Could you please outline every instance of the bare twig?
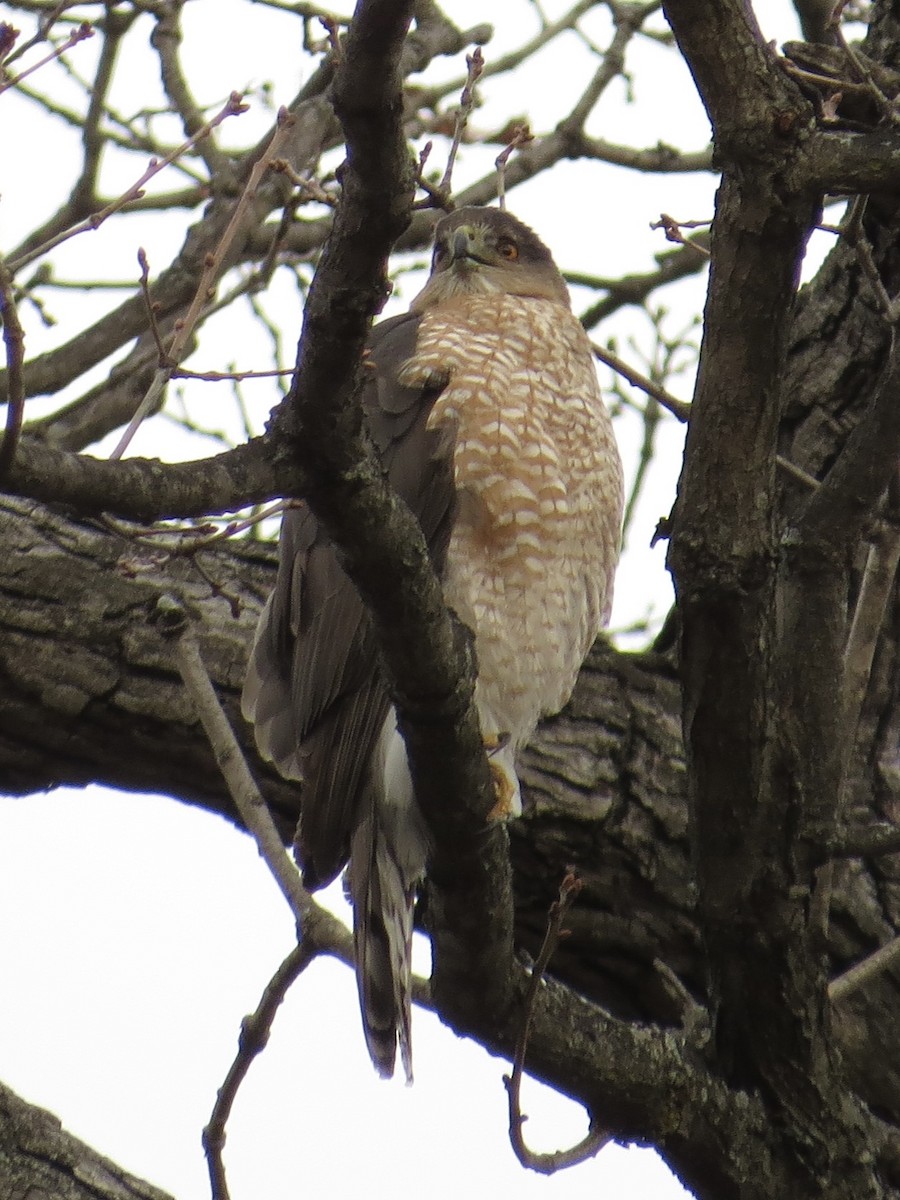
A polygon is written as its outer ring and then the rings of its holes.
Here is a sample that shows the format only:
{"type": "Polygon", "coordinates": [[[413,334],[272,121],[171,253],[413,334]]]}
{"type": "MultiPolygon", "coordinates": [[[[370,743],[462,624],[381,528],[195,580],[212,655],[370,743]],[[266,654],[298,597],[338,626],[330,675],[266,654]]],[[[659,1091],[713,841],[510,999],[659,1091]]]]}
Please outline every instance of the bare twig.
{"type": "MultiPolygon", "coordinates": [[[[243,823],[256,842],[257,847],[297,920],[303,941],[316,950],[350,965],[354,962],[352,935],[343,923],[320,905],[303,885],[298,871],[285,849],[269,810],[254,781],[229,723],[222,709],[202,660],[195,636],[189,627],[179,638],[175,657],[178,670],[194,703],[227,787],[243,823]]],[[[413,996],[417,1003],[428,1006],[431,1001],[427,982],[421,979],[413,979],[413,996]]]]}
{"type": "Polygon", "coordinates": [[[240,382],[251,379],[290,377],[293,373],[291,368],[277,368],[260,370],[230,371],[211,371],[203,372],[195,371],[185,368],[172,368],[170,377],[174,379],[184,378],[207,382],[240,382]]]}
{"type": "MultiPolygon", "coordinates": [[[[298,925],[299,943],[283,962],[265,990],[256,1012],[243,1022],[238,1052],[219,1093],[204,1138],[214,1198],[228,1200],[228,1190],[221,1153],[225,1140],[225,1126],[239,1088],[253,1059],[264,1049],[275,1013],[291,984],[315,957],[325,953],[351,965],[354,960],[352,936],[343,923],[318,904],[302,884],[298,871],[285,850],[268,809],[253,780],[231,728],[221,708],[204,665],[195,636],[189,628],[179,638],[176,653],[176,664],[195,706],[228,789],[242,819],[291,908],[298,925]]],[[[429,1003],[428,985],[416,978],[413,991],[417,1003],[429,1003]]]]}
{"type": "Polygon", "coordinates": [[[505,209],[506,191],[506,171],[508,162],[513,152],[518,148],[534,140],[527,124],[514,126],[511,139],[495,160],[495,165],[498,176],[497,196],[499,208],[505,209]]]}
{"type": "Polygon", "coordinates": [[[6,427],[0,450],[0,481],[5,476],[14,459],[24,417],[25,397],[22,370],[24,358],[24,333],[18,317],[13,279],[5,263],[0,258],[0,316],[2,322],[7,371],[7,414],[6,427]]]}
{"type": "Polygon", "coordinates": [[[605,290],[607,295],[580,314],[579,318],[586,329],[590,330],[600,322],[626,305],[642,306],[654,290],[667,284],[697,273],[706,266],[709,257],[693,252],[699,248],[700,239],[708,240],[708,235],[700,233],[698,239],[676,249],[664,252],[658,256],[658,267],[655,271],[621,277],[617,279],[593,276],[575,272],[566,272],[566,278],[568,282],[605,290]]]}
{"type": "MultiPolygon", "coordinates": [[[[634,147],[612,142],[602,138],[590,137],[583,133],[577,134],[577,154],[583,158],[589,158],[643,172],[676,173],[708,172],[712,170],[712,155],[709,149],[697,151],[682,151],[660,141],[654,147],[634,147]]],[[[694,248],[702,248],[695,240],[687,243],[694,248]]]]}
{"type": "Polygon", "coordinates": [[[661,959],[655,958],[653,965],[659,976],[665,991],[677,1006],[680,1011],[682,1028],[689,1040],[696,1045],[707,1042],[711,1033],[711,1020],[709,1011],[695,999],[686,986],[672,968],[661,959]]]}
{"type": "MultiPolygon", "coordinates": [[[[673,376],[678,368],[676,358],[686,351],[695,361],[699,350],[689,336],[696,329],[696,320],[692,317],[687,326],[670,336],[665,333],[663,327],[667,312],[663,307],[646,311],[652,325],[654,342],[652,351],[644,357],[650,383],[660,388],[673,376]]],[[[626,500],[622,523],[623,537],[627,540],[634,515],[655,456],[657,431],[663,418],[663,406],[660,398],[649,395],[643,406],[635,405],[641,420],[643,435],[631,484],[626,500]]],[[[624,398],[623,390],[617,380],[615,391],[624,398]]],[[[632,348],[640,353],[635,343],[632,348]]],[[[688,365],[686,356],[684,366],[688,365]]]]}
{"type": "Polygon", "coordinates": [[[887,321],[892,325],[896,325],[900,320],[900,301],[891,298],[885,288],[875,262],[870,242],[864,233],[863,220],[869,197],[861,195],[855,197],[841,226],[841,231],[846,240],[854,249],[863,272],[887,321]]]}
{"type": "MultiPolygon", "coordinates": [[[[67,9],[75,6],[78,0],[61,0],[57,4],[49,8],[46,15],[41,19],[34,35],[8,55],[4,55],[3,60],[5,67],[20,58],[35,46],[47,40],[52,27],[67,9]]],[[[19,31],[15,31],[17,37],[19,31]]]]}
{"type": "Polygon", "coordinates": [[[339,201],[338,193],[327,191],[315,178],[300,175],[285,158],[272,159],[270,166],[272,170],[284,174],[297,189],[301,199],[325,205],[331,208],[336,208],[339,201]]]}
{"type": "Polygon", "coordinates": [[[427,141],[419,154],[416,172],[416,186],[427,194],[428,199],[423,201],[416,201],[413,206],[415,209],[440,208],[447,212],[452,211],[453,205],[450,195],[441,189],[440,185],[432,183],[425,177],[424,170],[433,148],[433,141],[427,141]]]}
{"type": "Polygon", "coordinates": [[[816,491],[820,486],[820,482],[814,477],[800,467],[781,455],[776,455],[776,463],[779,468],[794,479],[799,482],[810,491],[816,491]]]}
{"type": "Polygon", "coordinates": [[[658,222],[650,222],[650,229],[663,229],[667,240],[692,248],[705,257],[710,257],[710,250],[694,241],[685,237],[681,231],[686,228],[699,228],[708,226],[710,222],[706,220],[699,220],[680,222],[666,213],[662,213],[658,222]]]}
{"type": "Polygon", "coordinates": [[[852,68],[866,89],[882,117],[894,124],[900,123],[900,116],[895,105],[876,82],[865,61],[865,56],[859,54],[846,38],[841,25],[841,18],[845,5],[845,0],[841,0],[834,8],[828,28],[835,37],[852,68]]]}
{"type": "Polygon", "coordinates": [[[656,400],[681,422],[687,422],[690,418],[691,406],[689,402],[679,400],[631,366],[610,350],[592,342],[592,350],[596,358],[607,365],[618,374],[656,400]]]}
{"type": "Polygon", "coordinates": [[[155,13],[157,24],[151,36],[151,43],[159,56],[161,80],[173,112],[180,114],[185,134],[189,138],[197,138],[197,148],[211,177],[221,181],[229,177],[232,161],[220,148],[211,131],[198,138],[205,125],[203,114],[192,94],[182,68],[178,52],[183,37],[180,22],[181,6],[168,4],[159,7],[155,13]]]}
{"type": "Polygon", "coordinates": [[[458,151],[467,122],[475,104],[476,98],[475,86],[484,69],[484,60],[480,47],[476,46],[471,55],[467,55],[467,77],[461,93],[460,100],[456,115],[454,132],[443,177],[437,187],[438,193],[447,196],[451,193],[452,176],[458,151]]]}
{"type": "MultiPolygon", "coordinates": [[[[104,137],[107,142],[129,151],[143,151],[155,157],[161,157],[167,152],[148,135],[134,128],[134,124],[106,103],[104,107],[104,114],[113,127],[104,129],[104,137]]],[[[56,117],[75,130],[82,130],[86,119],[83,113],[25,84],[21,84],[18,89],[19,93],[41,107],[47,114],[56,117]]],[[[201,178],[188,170],[184,164],[178,163],[175,168],[189,174],[197,183],[201,178]]]]}
{"type": "Polygon", "coordinates": [[[305,21],[326,19],[338,25],[347,24],[350,18],[339,17],[323,7],[312,3],[304,3],[300,0],[252,0],[252,3],[260,4],[267,7],[297,15],[305,21]]]}
{"type": "Polygon", "coordinates": [[[67,39],[46,56],[17,75],[6,79],[0,82],[0,94],[9,89],[16,86],[24,79],[63,54],[80,42],[94,36],[94,29],[86,20],[77,28],[71,32],[67,39]]]}
{"type": "Polygon", "coordinates": [[[301,502],[290,500],[281,500],[269,506],[254,510],[251,516],[240,519],[228,519],[223,526],[209,520],[193,525],[167,525],[136,527],[105,514],[102,522],[113,532],[134,542],[163,550],[167,554],[175,556],[195,554],[199,550],[241,534],[267,520],[277,517],[301,502]]]}
{"type": "Polygon", "coordinates": [[[317,909],[325,918],[336,945],[343,942],[349,949],[349,934],[341,924],[319,907],[302,884],[296,867],[288,855],[269,812],[252,777],[229,724],[221,708],[201,657],[198,645],[192,631],[188,630],[179,640],[176,656],[178,670],[193,701],[230,794],[245,825],[254,838],[260,853],[298,921],[306,921],[317,909]]]}
{"type": "Polygon", "coordinates": [[[153,302],[151,295],[149,281],[149,264],[146,252],[143,247],[139,247],[137,254],[140,271],[139,283],[147,311],[149,327],[159,355],[160,365],[165,361],[166,352],[158,322],[159,305],[153,302]]]}
{"type": "MultiPolygon", "coordinates": [[[[320,905],[302,884],[299,873],[286,851],[267,806],[254,781],[229,723],[222,709],[202,660],[195,636],[189,628],[179,637],[176,654],[176,665],[194,704],[232,799],[245,826],[256,842],[257,847],[297,920],[305,942],[349,965],[354,963],[352,936],[342,922],[320,905]]],[[[429,1004],[429,990],[426,981],[418,979],[414,981],[414,997],[417,1003],[429,1004]]]]}
{"type": "MultiPolygon", "coordinates": [[[[556,21],[542,26],[538,33],[513,51],[492,60],[484,66],[483,73],[485,78],[513,70],[562,33],[574,27],[576,22],[596,4],[596,0],[579,0],[576,4],[556,21]]],[[[456,92],[466,85],[463,78],[456,78],[440,85],[431,92],[425,94],[424,98],[429,107],[434,107],[442,96],[456,92]]]]}
{"type": "Polygon", "coordinates": [[[546,934],[537,959],[532,969],[524,1002],[524,1018],[515,1051],[512,1074],[503,1078],[508,1093],[509,1135],[513,1150],[522,1165],[543,1174],[549,1174],[577,1164],[593,1156],[611,1140],[611,1135],[591,1124],[588,1134],[575,1146],[565,1150],[549,1153],[536,1153],[526,1145],[522,1131],[526,1116],[522,1114],[520,1104],[521,1083],[536,998],[546,969],[559,941],[567,935],[562,925],[567,911],[581,889],[581,882],[572,874],[567,874],[561,885],[558,898],[551,906],[546,934]]]}
{"type": "Polygon", "coordinates": [[[226,1141],[226,1126],[239,1090],[253,1061],[266,1047],[277,1010],[292,985],[315,957],[315,950],[304,941],[291,950],[267,985],[254,1013],[244,1018],[241,1024],[238,1051],[218,1092],[209,1122],[203,1131],[202,1140],[210,1177],[212,1200],[228,1200],[229,1194],[222,1152],[226,1141]]]}
{"type": "Polygon", "coordinates": [[[176,322],[174,335],[166,351],[166,360],[157,371],[144,397],[110,457],[113,461],[121,458],[143,420],[155,407],[175,367],[180,360],[190,337],[204,309],[208,306],[214,295],[214,283],[220,273],[222,264],[234,240],[246,219],[260,182],[287,139],[294,120],[286,109],[280,109],[275,132],[266,151],[254,165],[245,188],[215,251],[206,258],[202,274],[193,299],[185,316],[176,322]]]}
{"type": "MultiPolygon", "coordinates": [[[[260,292],[271,282],[285,238],[294,222],[297,210],[302,202],[302,195],[295,195],[288,198],[287,202],[283,205],[279,220],[256,270],[252,278],[252,285],[249,290],[250,294],[260,292]]],[[[272,169],[276,169],[275,162],[272,169]]]]}
{"type": "Polygon", "coordinates": [[[900,492],[900,483],[896,474],[889,490],[889,512],[887,520],[881,522],[871,542],[844,658],[844,730],[851,745],[854,737],[870,675],[875,649],[900,562],[900,526],[898,522],[897,499],[900,492]]]}
{"type": "Polygon", "coordinates": [[[162,159],[153,158],[139,179],[123,193],[100,210],[76,225],[62,231],[8,263],[11,271],[17,271],[71,238],[81,233],[96,230],[103,222],[130,202],[142,198],[144,194],[144,185],[230,116],[239,115],[248,110],[239,93],[232,93],[225,105],[197,134],[173,150],[162,159]]]}
{"type": "Polygon", "coordinates": [[[568,136],[578,139],[582,136],[585,124],[612,80],[625,73],[625,56],[629,42],[638,31],[646,18],[659,5],[652,3],[647,5],[614,5],[611,10],[615,24],[614,36],[608,46],[602,52],[601,61],[590,82],[569,114],[559,127],[568,136]]]}
{"type": "Polygon", "coordinates": [[[433,142],[428,140],[421,149],[418,156],[417,171],[416,179],[419,186],[428,190],[430,186],[425,178],[424,173],[427,162],[433,149],[433,142]]]}
{"type": "Polygon", "coordinates": [[[900,959],[900,936],[892,939],[859,963],[831,981],[828,987],[828,995],[833,1004],[843,1000],[889,968],[900,959]]]}

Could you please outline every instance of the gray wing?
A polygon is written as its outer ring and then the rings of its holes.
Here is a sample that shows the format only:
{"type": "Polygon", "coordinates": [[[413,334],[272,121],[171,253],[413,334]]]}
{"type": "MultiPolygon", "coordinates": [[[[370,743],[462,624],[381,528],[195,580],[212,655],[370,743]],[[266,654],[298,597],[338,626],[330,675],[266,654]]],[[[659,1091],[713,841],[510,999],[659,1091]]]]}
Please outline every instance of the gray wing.
{"type": "MultiPolygon", "coordinates": [[[[305,506],[285,514],[281,531],[277,582],[258,626],[242,699],[243,714],[254,723],[259,751],[286,777],[303,781],[297,847],[306,885],[314,889],[331,881],[347,861],[352,833],[370,807],[370,758],[390,706],[368,617],[331,544],[311,512],[305,506]]],[[[401,366],[414,353],[419,317],[409,314],[380,323],[373,330],[369,345],[370,374],[365,385],[364,402],[371,433],[391,482],[417,516],[439,573],[443,568],[455,512],[452,430],[428,430],[426,421],[440,388],[423,391],[399,386],[396,376],[401,366]]]]}

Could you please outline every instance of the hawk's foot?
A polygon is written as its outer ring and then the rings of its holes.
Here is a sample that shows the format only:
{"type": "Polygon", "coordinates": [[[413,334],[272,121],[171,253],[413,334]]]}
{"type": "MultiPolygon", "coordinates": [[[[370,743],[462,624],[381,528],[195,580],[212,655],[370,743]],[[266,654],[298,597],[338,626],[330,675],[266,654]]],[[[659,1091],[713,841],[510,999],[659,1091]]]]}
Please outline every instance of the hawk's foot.
{"type": "Polygon", "coordinates": [[[495,802],[488,815],[488,821],[502,821],[519,814],[517,778],[510,775],[509,768],[501,756],[498,760],[494,757],[508,745],[510,738],[509,733],[483,734],[483,742],[489,758],[489,764],[494,784],[495,802]]]}
{"type": "Polygon", "coordinates": [[[514,782],[510,780],[508,773],[504,769],[502,764],[493,763],[489,763],[494,783],[495,802],[488,815],[488,820],[491,822],[508,820],[516,814],[516,802],[517,789],[514,782]]]}

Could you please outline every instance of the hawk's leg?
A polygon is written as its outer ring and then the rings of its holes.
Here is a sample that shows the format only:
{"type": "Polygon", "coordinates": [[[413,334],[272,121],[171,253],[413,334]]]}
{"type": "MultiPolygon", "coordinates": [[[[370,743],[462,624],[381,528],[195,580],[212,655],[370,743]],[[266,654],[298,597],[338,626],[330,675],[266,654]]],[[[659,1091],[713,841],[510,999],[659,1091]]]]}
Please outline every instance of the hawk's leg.
{"type": "Polygon", "coordinates": [[[483,743],[489,759],[489,765],[494,784],[495,802],[488,815],[488,821],[502,821],[521,814],[521,801],[518,780],[511,760],[510,733],[483,734],[483,743]]]}

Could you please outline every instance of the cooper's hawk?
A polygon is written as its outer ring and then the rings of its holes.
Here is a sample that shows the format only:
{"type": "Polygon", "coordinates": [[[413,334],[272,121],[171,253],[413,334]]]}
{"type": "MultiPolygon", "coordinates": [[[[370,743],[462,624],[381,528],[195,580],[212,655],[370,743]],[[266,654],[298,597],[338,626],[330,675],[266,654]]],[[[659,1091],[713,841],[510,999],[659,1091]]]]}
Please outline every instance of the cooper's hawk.
{"type": "MultiPolygon", "coordinates": [[[[583,659],[609,614],[620,533],[623,478],[610,420],[599,391],[589,340],[572,311],[564,282],[543,242],[515,217],[495,209],[463,208],[437,225],[431,277],[406,314],[380,323],[372,331],[364,400],[370,429],[392,483],[417,515],[442,580],[447,603],[473,631],[478,665],[476,704],[502,803],[512,815],[521,811],[514,758],[542,715],[556,713],[568,699],[583,659]]],[[[305,882],[313,890],[330,882],[349,860],[348,881],[353,903],[358,982],[366,1041],[375,1066],[386,1077],[393,1073],[398,1038],[406,1074],[410,1077],[410,943],[415,889],[424,872],[428,843],[365,610],[311,511],[300,507],[283,518],[277,584],[260,621],[243,696],[243,713],[254,723],[260,752],[285,776],[303,781],[296,849],[305,882]]]]}

